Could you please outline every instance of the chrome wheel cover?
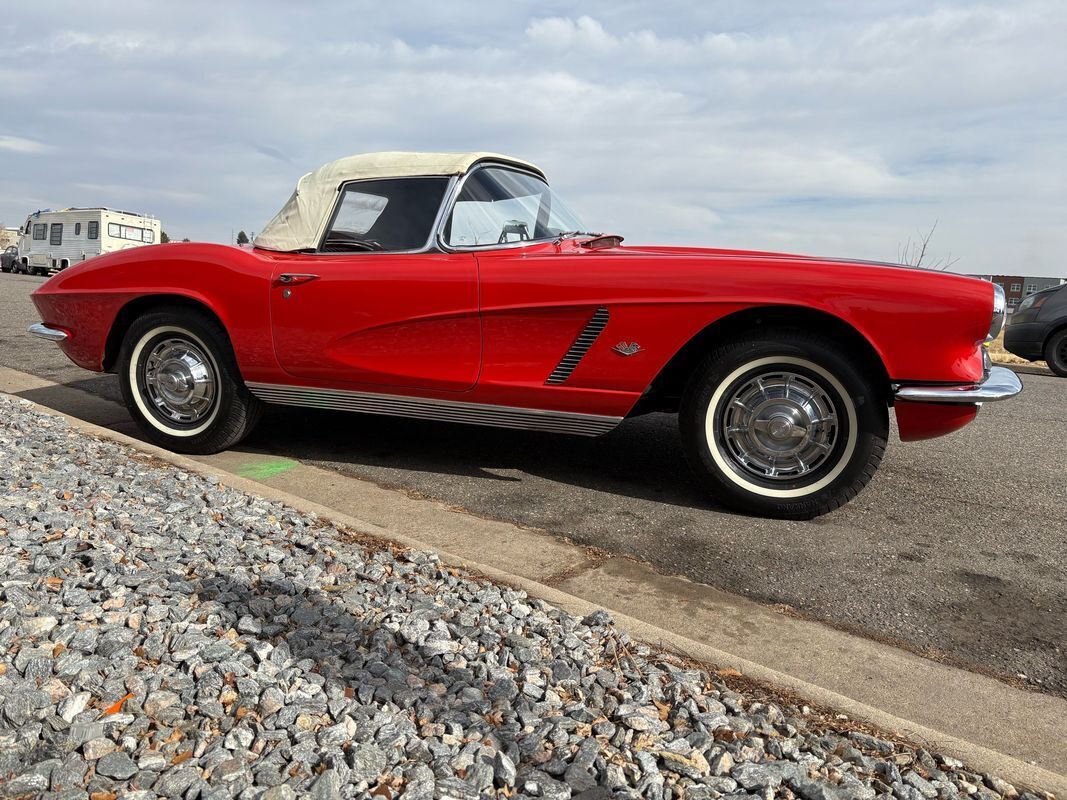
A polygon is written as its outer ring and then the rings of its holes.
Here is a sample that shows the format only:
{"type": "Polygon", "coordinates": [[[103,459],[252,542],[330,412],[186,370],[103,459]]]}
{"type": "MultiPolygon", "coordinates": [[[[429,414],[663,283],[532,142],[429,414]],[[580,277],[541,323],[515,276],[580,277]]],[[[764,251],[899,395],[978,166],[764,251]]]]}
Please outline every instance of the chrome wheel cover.
{"type": "Polygon", "coordinates": [[[765,481],[787,481],[805,477],[824,464],[832,453],[840,432],[837,410],[830,394],[818,382],[808,375],[790,371],[772,370],[744,377],[730,394],[723,408],[720,425],[720,445],[723,453],[739,471],[765,481]]]}
{"type": "Polygon", "coordinates": [[[216,401],[217,381],[214,363],[199,344],[180,337],[168,337],[155,344],[142,362],[140,378],[143,392],[151,407],[163,420],[171,424],[186,425],[198,422],[210,413],[216,401]]]}

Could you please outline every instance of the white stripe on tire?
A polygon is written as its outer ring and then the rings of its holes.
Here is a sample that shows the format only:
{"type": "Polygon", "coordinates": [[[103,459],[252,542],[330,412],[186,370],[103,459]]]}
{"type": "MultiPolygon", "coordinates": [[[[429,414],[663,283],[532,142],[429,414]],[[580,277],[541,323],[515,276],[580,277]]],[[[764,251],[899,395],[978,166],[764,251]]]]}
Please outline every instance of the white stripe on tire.
{"type": "Polygon", "coordinates": [[[816,493],[834,481],[846,467],[854,453],[858,437],[857,419],[854,402],[841,383],[827,370],[808,360],[789,356],[773,356],[755,360],[742,365],[721,381],[710,399],[705,417],[705,439],[711,455],[722,474],[745,490],[765,497],[782,498],[800,498],[816,493]],[[804,367],[823,377],[836,391],[842,400],[847,415],[849,436],[838,462],[823,478],[809,485],[794,489],[775,489],[747,480],[731,466],[721,452],[716,440],[714,425],[718,405],[722,400],[726,389],[742,374],[756,368],[771,364],[789,364],[804,367]]]}
{"type": "Polygon", "coordinates": [[[219,369],[211,349],[198,337],[189,330],[175,326],[158,326],[148,331],[140,338],[131,355],[128,377],[133,397],[139,412],[151,425],[167,435],[177,437],[191,437],[204,432],[214,421],[221,406],[222,392],[219,369]],[[198,345],[210,360],[216,376],[216,384],[219,388],[214,407],[208,418],[200,425],[195,428],[175,428],[165,425],[150,409],[142,396],[137,373],[137,366],[140,355],[147,342],[154,337],[166,333],[177,333],[187,337],[198,345]]]}

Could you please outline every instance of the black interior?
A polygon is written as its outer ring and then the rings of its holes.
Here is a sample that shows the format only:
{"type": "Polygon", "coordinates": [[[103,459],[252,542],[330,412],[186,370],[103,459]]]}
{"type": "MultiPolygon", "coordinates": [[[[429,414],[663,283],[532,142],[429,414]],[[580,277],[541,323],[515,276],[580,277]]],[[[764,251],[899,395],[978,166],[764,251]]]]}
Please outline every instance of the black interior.
{"type": "Polygon", "coordinates": [[[356,232],[336,228],[339,214],[345,203],[344,195],[338,205],[321,250],[327,252],[397,251],[420,249],[428,241],[448,184],[447,177],[426,177],[422,178],[398,178],[355,182],[343,188],[345,195],[352,192],[380,197],[386,200],[385,207],[367,232],[356,232]]]}

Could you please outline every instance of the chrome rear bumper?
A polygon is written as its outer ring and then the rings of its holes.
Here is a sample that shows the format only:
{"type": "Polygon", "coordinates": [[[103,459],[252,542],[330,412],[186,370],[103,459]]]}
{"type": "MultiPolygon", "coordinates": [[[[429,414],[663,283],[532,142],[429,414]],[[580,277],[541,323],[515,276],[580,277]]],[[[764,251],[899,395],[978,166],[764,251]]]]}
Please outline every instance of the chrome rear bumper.
{"type": "Polygon", "coordinates": [[[67,332],[59,329],[49,327],[41,323],[36,323],[28,327],[28,333],[34,336],[54,342],[59,342],[65,340],[68,336],[67,332]]]}
{"type": "Polygon", "coordinates": [[[1018,394],[1022,389],[1022,382],[1012,370],[1004,367],[991,367],[985,379],[979,384],[928,386],[901,386],[896,389],[895,396],[897,400],[929,403],[968,404],[997,401],[1008,399],[1018,394]]]}

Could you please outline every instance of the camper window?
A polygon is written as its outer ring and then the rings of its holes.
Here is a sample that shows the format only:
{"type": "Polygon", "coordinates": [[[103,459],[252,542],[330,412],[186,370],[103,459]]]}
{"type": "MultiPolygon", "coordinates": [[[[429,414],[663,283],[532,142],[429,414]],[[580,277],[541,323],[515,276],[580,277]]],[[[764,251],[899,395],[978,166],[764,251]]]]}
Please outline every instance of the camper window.
{"type": "Polygon", "coordinates": [[[78,237],[81,233],[81,228],[82,226],[80,222],[76,222],[74,226],[74,235],[78,237]]]}
{"type": "Polygon", "coordinates": [[[89,221],[87,229],[87,239],[99,239],[99,221],[89,221]]]}
{"type": "Polygon", "coordinates": [[[46,224],[33,224],[33,234],[32,238],[35,240],[45,240],[47,228],[46,224]]]}
{"type": "Polygon", "coordinates": [[[154,242],[154,232],[150,229],[113,223],[108,223],[108,236],[118,238],[150,244],[154,242]]]}
{"type": "Polygon", "coordinates": [[[63,224],[61,223],[52,223],[50,229],[50,236],[49,241],[50,245],[57,246],[62,244],[63,224]]]}

